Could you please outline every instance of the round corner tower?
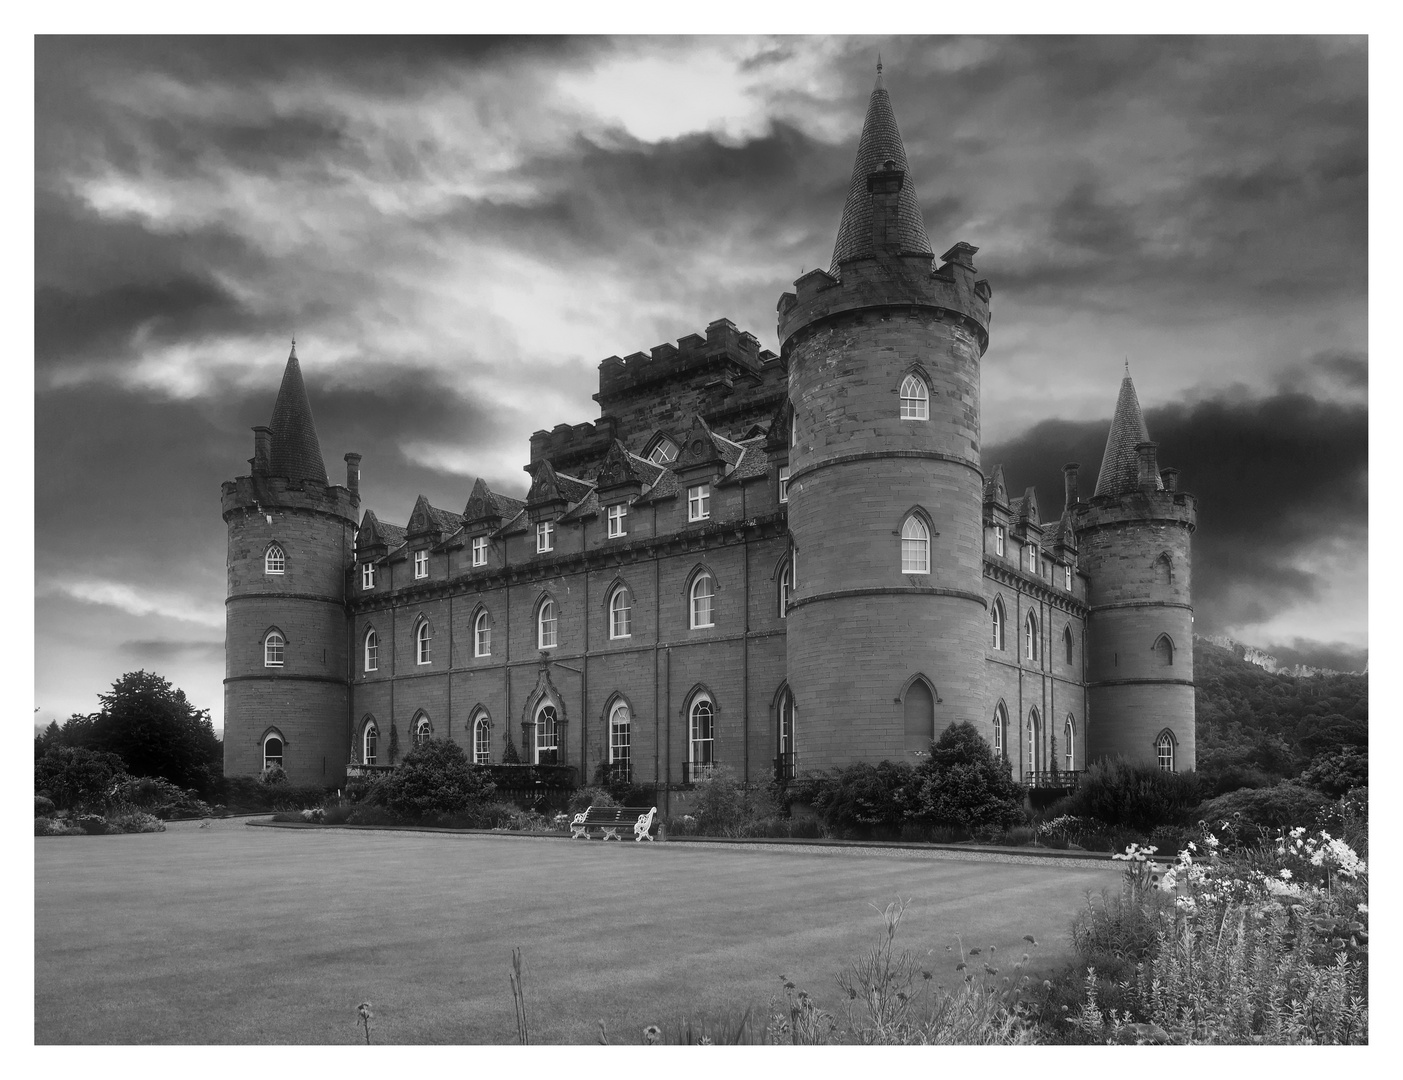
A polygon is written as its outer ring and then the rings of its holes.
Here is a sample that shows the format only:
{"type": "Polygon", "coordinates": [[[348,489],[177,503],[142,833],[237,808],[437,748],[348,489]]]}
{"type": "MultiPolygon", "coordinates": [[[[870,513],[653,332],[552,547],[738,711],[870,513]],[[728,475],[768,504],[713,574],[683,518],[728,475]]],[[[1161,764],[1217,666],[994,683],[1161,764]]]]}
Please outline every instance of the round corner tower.
{"type": "Polygon", "coordinates": [[[1087,664],[1088,707],[1087,762],[1116,755],[1178,771],[1196,768],[1191,581],[1191,537],[1196,527],[1196,497],[1177,489],[1177,469],[1158,470],[1157,445],[1150,441],[1133,383],[1126,370],[1094,495],[1090,503],[1076,507],[1080,568],[1090,580],[1087,664]]]}
{"type": "Polygon", "coordinates": [[[250,474],[222,484],[222,510],[228,533],[224,707],[224,774],[257,776],[268,764],[281,763],[291,783],[331,785],[343,782],[348,743],[346,575],[351,561],[358,506],[359,455],[347,454],[347,486],[329,485],[294,345],[289,357],[269,427],[257,427],[250,474]]]}
{"type": "Polygon", "coordinates": [[[791,434],[788,518],[793,546],[794,581],[786,629],[787,676],[799,713],[798,747],[806,769],[888,759],[912,761],[950,722],[971,721],[992,739],[991,721],[983,715],[984,656],[987,610],[982,587],[982,474],[980,466],[980,362],[988,344],[990,290],[970,261],[977,248],[959,242],[935,265],[890,100],[879,70],[867,112],[830,272],[811,271],[780,299],[778,335],[788,369],[791,434]]]}

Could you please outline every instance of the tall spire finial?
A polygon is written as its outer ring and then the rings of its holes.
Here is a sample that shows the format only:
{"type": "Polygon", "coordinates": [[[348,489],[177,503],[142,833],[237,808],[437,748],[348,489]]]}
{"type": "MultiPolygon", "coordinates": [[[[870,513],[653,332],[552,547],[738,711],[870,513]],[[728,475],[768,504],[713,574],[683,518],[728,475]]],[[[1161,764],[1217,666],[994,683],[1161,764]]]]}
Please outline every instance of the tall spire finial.
{"type": "Polygon", "coordinates": [[[291,340],[291,349],[289,359],[295,359],[297,354],[296,353],[296,341],[294,336],[291,340]]]}
{"type": "Polygon", "coordinates": [[[1124,369],[1125,377],[1129,378],[1130,376],[1129,368],[1128,363],[1128,355],[1124,362],[1124,369]]]}
{"type": "Polygon", "coordinates": [[[877,62],[877,74],[881,74],[883,70],[883,66],[880,53],[879,51],[877,62]]]}

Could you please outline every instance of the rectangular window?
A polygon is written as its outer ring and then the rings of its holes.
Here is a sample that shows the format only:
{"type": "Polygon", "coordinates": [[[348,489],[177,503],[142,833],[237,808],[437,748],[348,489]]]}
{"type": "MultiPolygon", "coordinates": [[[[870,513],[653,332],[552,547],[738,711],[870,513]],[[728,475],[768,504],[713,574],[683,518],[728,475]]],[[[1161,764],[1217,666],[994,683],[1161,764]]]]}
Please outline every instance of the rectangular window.
{"type": "Polygon", "coordinates": [[[709,508],[709,485],[697,485],[688,488],[688,507],[689,521],[696,521],[708,519],[710,515],[709,508]]]}
{"type": "Polygon", "coordinates": [[[997,556],[1002,557],[1005,555],[1005,530],[1003,526],[996,526],[995,531],[995,552],[997,556]]]}
{"type": "Polygon", "coordinates": [[[1039,555],[1038,548],[1034,545],[1030,544],[1028,548],[1028,569],[1033,575],[1038,575],[1038,561],[1039,555]]]}
{"type": "Polygon", "coordinates": [[[375,566],[368,562],[362,565],[362,589],[367,591],[372,590],[375,586],[375,566]]]}
{"type": "Polygon", "coordinates": [[[1072,588],[1072,569],[1070,565],[1064,566],[1064,587],[1070,592],[1072,588]]]}
{"type": "Polygon", "coordinates": [[[537,553],[543,553],[553,550],[553,537],[554,527],[552,522],[544,521],[537,524],[537,553]]]}
{"type": "Polygon", "coordinates": [[[428,577],[428,551],[416,551],[414,554],[414,579],[420,579],[428,577]]]}
{"type": "Polygon", "coordinates": [[[485,535],[472,538],[471,555],[471,565],[475,567],[486,565],[487,545],[487,538],[485,535]]]}
{"type": "Polygon", "coordinates": [[[788,499],[788,491],[790,470],[788,466],[781,466],[779,472],[779,503],[787,503],[788,499]]]}
{"type": "Polygon", "coordinates": [[[627,514],[627,504],[616,504],[608,507],[607,515],[608,527],[608,538],[621,537],[626,535],[625,522],[627,514]]]}

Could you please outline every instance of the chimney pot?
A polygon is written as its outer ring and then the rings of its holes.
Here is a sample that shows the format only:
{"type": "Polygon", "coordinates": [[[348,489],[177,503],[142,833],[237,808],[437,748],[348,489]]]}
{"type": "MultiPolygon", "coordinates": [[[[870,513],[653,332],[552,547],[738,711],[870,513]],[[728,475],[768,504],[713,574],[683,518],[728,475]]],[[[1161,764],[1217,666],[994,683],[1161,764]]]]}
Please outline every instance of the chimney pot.
{"type": "Polygon", "coordinates": [[[351,494],[358,497],[359,491],[360,465],[362,454],[352,452],[344,455],[347,468],[347,478],[346,485],[351,494]]]}
{"type": "Polygon", "coordinates": [[[1078,489],[1078,483],[1079,463],[1069,463],[1064,466],[1064,509],[1069,510],[1079,502],[1078,489]]]}
{"type": "Polygon", "coordinates": [[[1135,448],[1138,460],[1138,485],[1141,490],[1148,491],[1155,490],[1158,477],[1157,458],[1157,443],[1151,442],[1139,443],[1135,448]]]}
{"type": "Polygon", "coordinates": [[[1170,467],[1161,471],[1161,477],[1166,491],[1171,492],[1177,491],[1177,484],[1179,469],[1170,467]]]}

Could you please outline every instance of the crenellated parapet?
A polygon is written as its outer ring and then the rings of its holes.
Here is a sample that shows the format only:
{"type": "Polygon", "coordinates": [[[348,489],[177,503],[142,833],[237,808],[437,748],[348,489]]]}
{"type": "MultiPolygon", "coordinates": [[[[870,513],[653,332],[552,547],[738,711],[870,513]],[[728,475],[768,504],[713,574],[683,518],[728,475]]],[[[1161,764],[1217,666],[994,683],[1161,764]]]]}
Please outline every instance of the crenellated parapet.
{"type": "Polygon", "coordinates": [[[355,524],[358,518],[359,494],[348,487],[318,484],[314,481],[270,476],[243,476],[221,484],[222,511],[225,522],[238,513],[252,513],[274,508],[302,510],[329,515],[355,524]]]}
{"type": "Polygon", "coordinates": [[[758,339],[751,333],[739,330],[729,319],[721,318],[708,325],[705,336],[693,334],[682,337],[675,343],[666,343],[653,347],[649,353],[637,352],[623,358],[612,356],[600,363],[600,391],[595,397],[606,415],[611,414],[610,401],[631,396],[659,383],[686,375],[714,372],[719,380],[764,382],[767,368],[772,368],[778,358],[768,350],[761,349],[758,339]]]}

